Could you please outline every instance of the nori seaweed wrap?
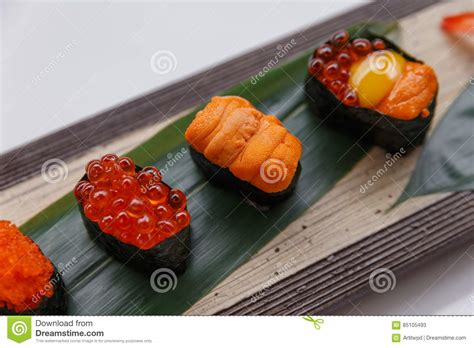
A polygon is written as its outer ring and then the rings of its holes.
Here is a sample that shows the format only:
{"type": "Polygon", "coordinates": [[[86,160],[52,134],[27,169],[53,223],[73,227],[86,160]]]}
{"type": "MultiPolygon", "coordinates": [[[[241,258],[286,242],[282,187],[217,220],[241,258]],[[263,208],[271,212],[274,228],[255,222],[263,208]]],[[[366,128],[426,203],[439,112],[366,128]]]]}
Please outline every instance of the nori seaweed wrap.
{"type": "Polygon", "coordinates": [[[67,308],[67,297],[64,283],[61,275],[48,258],[44,255],[39,247],[29,238],[21,233],[16,226],[7,221],[0,221],[0,279],[0,315],[59,315],[66,314],[67,308]]]}
{"type": "Polygon", "coordinates": [[[211,182],[216,183],[236,191],[243,195],[248,202],[263,208],[267,208],[289,197],[295,189],[301,169],[300,161],[302,150],[301,142],[287,130],[278,118],[272,115],[265,115],[254,107],[249,101],[237,96],[225,96],[223,97],[213,97],[211,101],[204,109],[197,113],[195,118],[186,130],[185,137],[190,145],[191,156],[193,160],[211,182]]]}
{"type": "Polygon", "coordinates": [[[200,153],[199,153],[190,146],[190,153],[193,160],[200,168],[208,179],[212,182],[239,192],[250,201],[256,203],[258,206],[263,207],[273,205],[286,199],[292,194],[296,186],[301,170],[301,166],[299,163],[291,184],[283,191],[270,193],[265,192],[252,185],[248,182],[241,180],[233,175],[228,168],[222,168],[210,162],[200,153]]]}
{"type": "Polygon", "coordinates": [[[190,226],[186,227],[174,235],[162,241],[150,249],[144,250],[137,247],[131,244],[124,243],[111,235],[104,233],[97,224],[88,219],[81,209],[81,216],[91,238],[110,254],[123,263],[128,264],[138,269],[146,271],[153,271],[159,268],[167,268],[171,269],[177,273],[183,273],[186,268],[186,261],[191,249],[191,230],[190,226]]]}
{"type": "Polygon", "coordinates": [[[399,151],[402,147],[407,150],[422,143],[434,114],[438,89],[436,76],[432,68],[402,50],[389,40],[362,29],[360,34],[351,36],[346,32],[339,32],[315,50],[309,61],[307,77],[305,83],[306,100],[313,113],[325,122],[360,136],[360,140],[365,140],[381,146],[391,152],[399,151]]]}
{"type": "Polygon", "coordinates": [[[178,273],[185,272],[186,262],[191,250],[191,237],[190,216],[186,206],[186,198],[183,192],[172,188],[161,180],[161,173],[154,167],[141,168],[135,165],[131,159],[108,154],[100,160],[91,161],[86,168],[86,173],[76,186],[75,194],[80,204],[79,209],[85,226],[91,238],[110,254],[125,264],[128,264],[141,271],[150,272],[160,268],[168,268],[178,273]]]}

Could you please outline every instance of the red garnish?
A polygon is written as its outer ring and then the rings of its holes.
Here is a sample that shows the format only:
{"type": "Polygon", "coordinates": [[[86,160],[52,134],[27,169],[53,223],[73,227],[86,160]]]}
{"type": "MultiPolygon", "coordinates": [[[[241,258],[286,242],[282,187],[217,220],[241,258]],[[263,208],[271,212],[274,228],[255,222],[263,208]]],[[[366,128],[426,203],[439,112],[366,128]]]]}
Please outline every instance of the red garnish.
{"type": "Polygon", "coordinates": [[[83,207],[85,215],[91,220],[97,223],[103,232],[111,235],[125,243],[131,244],[141,249],[149,249],[188,226],[190,222],[190,216],[186,208],[186,198],[183,192],[177,189],[171,189],[162,181],[161,174],[155,167],[145,167],[138,174],[135,170],[135,164],[130,158],[107,154],[99,160],[91,161],[86,167],[86,171],[89,181],[81,180],[75,187],[74,194],[83,207]]]}
{"type": "Polygon", "coordinates": [[[372,42],[363,38],[357,38],[351,41],[348,32],[342,31],[335,34],[330,41],[323,44],[315,50],[312,58],[309,63],[308,68],[309,74],[317,78],[340,100],[346,105],[351,106],[358,106],[359,101],[357,95],[348,82],[349,78],[349,68],[353,63],[375,50],[382,50],[386,48],[385,42],[379,38],[374,39],[372,42]]]}
{"type": "Polygon", "coordinates": [[[474,12],[466,12],[455,15],[444,17],[441,23],[441,28],[446,31],[454,33],[474,33],[474,12]]]}

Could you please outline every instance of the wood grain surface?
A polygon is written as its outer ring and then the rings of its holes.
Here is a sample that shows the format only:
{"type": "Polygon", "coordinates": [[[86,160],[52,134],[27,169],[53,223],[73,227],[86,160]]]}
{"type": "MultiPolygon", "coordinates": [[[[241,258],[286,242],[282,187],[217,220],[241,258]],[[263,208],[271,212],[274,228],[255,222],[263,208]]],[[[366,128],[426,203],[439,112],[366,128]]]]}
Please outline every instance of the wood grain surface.
{"type": "Polygon", "coordinates": [[[280,315],[335,314],[349,297],[352,302],[355,297],[370,291],[370,279],[372,274],[375,289],[382,291],[387,284],[377,284],[375,271],[387,269],[394,273],[394,283],[399,275],[408,270],[410,264],[425,262],[434,257],[440,252],[446,252],[448,248],[473,239],[472,233],[474,229],[474,192],[465,192],[452,195],[370,236],[319,261],[265,289],[264,294],[254,294],[234,305],[219,312],[220,315],[280,315]]]}
{"type": "MultiPolygon", "coordinates": [[[[375,267],[391,267],[397,274],[401,268],[405,270],[436,252],[442,252],[447,245],[473,238],[472,205],[473,197],[470,193],[435,195],[413,199],[394,209],[387,211],[404,187],[418,157],[419,150],[403,156],[372,186],[362,194],[359,188],[383,166],[388,157],[381,148],[373,148],[361,162],[323,198],[236,271],[226,276],[210,294],[191,307],[187,314],[298,314],[310,312],[332,312],[344,300],[367,290],[369,276],[375,267]]],[[[277,44],[296,38],[297,45],[292,52],[297,53],[314,46],[333,32],[361,19],[401,19],[401,46],[434,67],[440,82],[439,105],[435,119],[435,123],[464,86],[467,76],[472,76],[472,53],[465,48],[462,41],[447,36],[439,31],[439,20],[445,14],[459,12],[470,7],[470,2],[440,3],[433,1],[403,1],[395,0],[372,3],[331,20],[305,29],[255,51],[234,59],[184,81],[129,102],[21,148],[0,156],[2,170],[0,174],[0,216],[20,224],[69,191],[83,173],[83,167],[88,160],[107,152],[123,153],[138,145],[189,108],[227,87],[235,84],[260,70],[275,54],[277,44]],[[68,176],[56,184],[45,183],[40,174],[42,164],[49,158],[59,158],[67,162],[68,176]]]]}

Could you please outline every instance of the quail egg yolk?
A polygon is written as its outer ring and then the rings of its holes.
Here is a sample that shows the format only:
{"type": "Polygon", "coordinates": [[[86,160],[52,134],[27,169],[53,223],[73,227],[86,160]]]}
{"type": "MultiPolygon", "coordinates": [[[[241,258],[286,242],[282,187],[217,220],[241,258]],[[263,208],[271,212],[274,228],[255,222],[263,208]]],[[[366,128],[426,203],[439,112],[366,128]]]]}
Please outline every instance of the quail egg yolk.
{"type": "Polygon", "coordinates": [[[356,62],[351,66],[350,73],[349,83],[356,91],[359,101],[361,107],[370,108],[374,108],[389,94],[398,78],[402,75],[405,67],[406,61],[400,54],[390,50],[380,50],[372,52],[362,59],[356,62]]]}

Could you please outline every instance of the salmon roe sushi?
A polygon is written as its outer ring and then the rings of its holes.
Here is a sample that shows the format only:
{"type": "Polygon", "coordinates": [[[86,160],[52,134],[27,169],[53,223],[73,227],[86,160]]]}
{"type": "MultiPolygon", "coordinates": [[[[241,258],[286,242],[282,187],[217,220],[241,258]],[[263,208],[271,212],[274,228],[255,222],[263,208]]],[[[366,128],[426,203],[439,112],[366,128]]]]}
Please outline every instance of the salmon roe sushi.
{"type": "Polygon", "coordinates": [[[99,160],[93,160],[86,165],[86,179],[78,182],[74,191],[75,196],[82,206],[86,217],[99,225],[101,231],[114,237],[124,243],[131,244],[142,250],[150,249],[189,226],[191,217],[186,208],[186,198],[183,192],[175,188],[171,188],[163,182],[160,171],[154,167],[149,166],[137,171],[135,164],[132,159],[111,154],[107,154],[99,160]]]}

